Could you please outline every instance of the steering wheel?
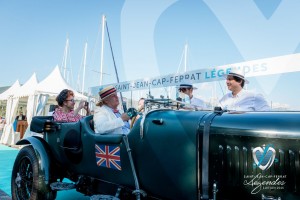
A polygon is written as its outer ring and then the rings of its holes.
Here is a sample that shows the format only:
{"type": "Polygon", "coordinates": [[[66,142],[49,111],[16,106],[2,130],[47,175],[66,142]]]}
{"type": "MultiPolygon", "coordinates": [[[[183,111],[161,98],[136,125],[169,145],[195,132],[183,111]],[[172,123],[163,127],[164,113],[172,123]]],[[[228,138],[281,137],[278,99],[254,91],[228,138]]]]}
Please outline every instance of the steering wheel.
{"type": "Polygon", "coordinates": [[[137,110],[134,108],[129,108],[126,113],[127,113],[131,120],[130,125],[130,129],[131,129],[138,118],[140,117],[139,114],[143,109],[141,110],[137,110]]]}
{"type": "Polygon", "coordinates": [[[134,108],[129,108],[126,112],[127,114],[130,118],[131,119],[136,116],[138,115],[138,111],[134,108]]]}

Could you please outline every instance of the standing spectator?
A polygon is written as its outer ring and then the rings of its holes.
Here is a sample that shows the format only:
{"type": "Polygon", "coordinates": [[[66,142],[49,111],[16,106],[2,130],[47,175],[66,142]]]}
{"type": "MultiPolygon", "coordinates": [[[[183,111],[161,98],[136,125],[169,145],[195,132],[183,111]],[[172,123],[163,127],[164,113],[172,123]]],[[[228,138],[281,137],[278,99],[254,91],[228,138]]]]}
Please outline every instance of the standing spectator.
{"type": "Polygon", "coordinates": [[[24,113],[21,111],[19,111],[19,115],[17,116],[16,117],[13,124],[13,128],[15,132],[17,131],[18,121],[20,121],[27,120],[26,116],[22,114],[24,113]]]}
{"type": "Polygon", "coordinates": [[[19,121],[22,120],[27,120],[26,117],[27,116],[22,114],[24,113],[21,111],[20,111],[18,116],[16,116],[15,120],[19,121]]]}

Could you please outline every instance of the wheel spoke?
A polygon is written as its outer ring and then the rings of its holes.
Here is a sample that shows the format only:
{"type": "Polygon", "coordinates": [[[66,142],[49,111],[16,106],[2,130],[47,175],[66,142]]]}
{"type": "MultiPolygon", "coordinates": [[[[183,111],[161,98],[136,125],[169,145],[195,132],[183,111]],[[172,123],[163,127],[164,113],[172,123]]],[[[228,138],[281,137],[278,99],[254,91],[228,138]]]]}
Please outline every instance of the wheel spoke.
{"type": "Polygon", "coordinates": [[[20,200],[23,199],[27,199],[31,196],[30,195],[32,189],[33,179],[33,175],[32,177],[33,171],[32,166],[29,159],[26,157],[25,157],[20,161],[19,170],[19,175],[21,179],[19,186],[17,187],[17,191],[16,191],[20,200]]]}
{"type": "Polygon", "coordinates": [[[46,200],[55,199],[57,192],[52,190],[47,186],[47,182],[43,181],[36,183],[39,179],[40,175],[43,176],[44,172],[40,174],[41,170],[39,162],[40,162],[40,158],[38,158],[34,149],[31,145],[27,145],[20,150],[17,156],[13,167],[11,184],[12,188],[11,187],[12,193],[12,199],[19,200],[30,200],[28,199],[37,200],[44,199],[46,200]]]}

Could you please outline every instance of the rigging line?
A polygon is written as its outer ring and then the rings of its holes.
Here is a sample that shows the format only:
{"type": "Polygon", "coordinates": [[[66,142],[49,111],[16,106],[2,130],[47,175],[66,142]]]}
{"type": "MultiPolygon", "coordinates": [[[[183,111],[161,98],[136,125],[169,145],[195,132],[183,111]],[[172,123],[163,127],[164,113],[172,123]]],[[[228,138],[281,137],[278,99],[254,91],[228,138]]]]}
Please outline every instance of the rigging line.
{"type": "MultiPolygon", "coordinates": [[[[220,83],[220,81],[218,81],[220,87],[223,95],[224,97],[225,94],[222,87],[220,83]]],[[[220,104],[222,109],[226,109],[226,110],[228,109],[224,107],[220,101],[219,100],[219,104],[220,104]]]]}
{"type": "Polygon", "coordinates": [[[185,50],[183,50],[179,64],[178,68],[177,69],[176,73],[180,73],[178,72],[180,71],[183,59],[184,58],[185,50]]]}
{"type": "Polygon", "coordinates": [[[223,95],[224,97],[225,94],[222,87],[220,83],[220,81],[218,81],[220,87],[223,95]]]}
{"type": "Polygon", "coordinates": [[[88,65],[86,66],[94,66],[95,60],[95,51],[97,50],[95,50],[98,43],[101,30],[101,21],[100,23],[97,35],[96,40],[91,51],[91,57],[88,62],[88,65]]]}
{"type": "MultiPolygon", "coordinates": [[[[96,70],[91,69],[89,70],[97,73],[100,74],[101,72],[100,72],[96,70]]],[[[110,75],[112,74],[102,72],[103,73],[102,74],[106,75],[110,75]]]]}
{"type": "MultiPolygon", "coordinates": [[[[119,78],[117,70],[114,56],[111,42],[110,35],[108,29],[108,27],[107,20],[105,21],[106,25],[106,30],[108,35],[109,45],[110,43],[110,48],[112,56],[114,67],[116,75],[117,81],[118,84],[119,82],[119,78]]],[[[120,96],[124,112],[126,112],[127,108],[126,110],[126,105],[123,104],[123,97],[121,92],[120,91],[120,96]]]]}
{"type": "Polygon", "coordinates": [[[119,79],[117,70],[115,60],[113,51],[111,42],[110,35],[108,29],[107,21],[105,22],[106,24],[106,28],[108,36],[110,47],[111,52],[114,66],[116,75],[117,81],[119,84],[119,79]]]}
{"type": "Polygon", "coordinates": [[[69,85],[71,85],[71,87],[74,87],[74,80],[72,66],[71,51],[70,53],[71,49],[69,49],[69,61],[70,65],[69,70],[69,75],[68,75],[70,79],[68,82],[69,85]]]}
{"type": "Polygon", "coordinates": [[[83,57],[82,55],[81,63],[79,67],[79,71],[78,71],[76,84],[78,91],[81,91],[82,88],[80,86],[80,74],[82,70],[83,66],[84,58],[84,51],[83,53],[83,57]]]}
{"type": "MultiPolygon", "coordinates": [[[[182,52],[180,61],[177,69],[176,73],[177,75],[180,71],[182,64],[185,53],[185,47],[183,51],[184,52],[182,52]]],[[[171,97],[173,92],[173,87],[169,87],[169,95],[167,95],[171,97]]]]}
{"type": "Polygon", "coordinates": [[[81,91],[82,95],[83,94],[85,78],[85,74],[86,62],[86,56],[87,46],[87,42],[85,42],[84,49],[81,61],[81,65],[80,63],[77,79],[76,84],[78,91],[81,91]],[[80,85],[80,75],[82,71],[82,85],[80,85]]]}

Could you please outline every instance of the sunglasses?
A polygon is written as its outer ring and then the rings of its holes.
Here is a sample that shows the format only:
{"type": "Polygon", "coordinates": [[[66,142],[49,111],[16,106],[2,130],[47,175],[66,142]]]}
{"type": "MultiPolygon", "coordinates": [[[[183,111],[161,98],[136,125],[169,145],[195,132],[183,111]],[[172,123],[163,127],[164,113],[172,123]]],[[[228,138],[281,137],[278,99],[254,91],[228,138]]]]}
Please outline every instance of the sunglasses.
{"type": "Polygon", "coordinates": [[[67,101],[71,101],[73,103],[76,101],[73,99],[69,99],[71,100],[64,100],[67,101]]]}

